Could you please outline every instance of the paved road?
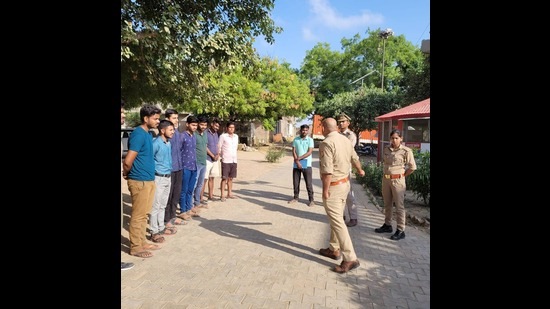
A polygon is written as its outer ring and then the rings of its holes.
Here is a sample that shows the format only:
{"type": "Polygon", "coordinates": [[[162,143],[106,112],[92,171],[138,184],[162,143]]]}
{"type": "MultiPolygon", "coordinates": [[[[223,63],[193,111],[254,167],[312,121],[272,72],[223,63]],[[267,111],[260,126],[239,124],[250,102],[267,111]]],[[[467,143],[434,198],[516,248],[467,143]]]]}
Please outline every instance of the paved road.
{"type": "MultiPolygon", "coordinates": [[[[177,234],[168,237],[161,250],[154,251],[155,257],[144,259],[128,255],[128,216],[131,205],[125,181],[123,187],[125,206],[124,228],[122,232],[121,260],[136,263],[133,269],[121,272],[121,309],[138,308],[430,308],[430,235],[413,227],[407,227],[406,238],[397,242],[389,239],[390,234],[376,234],[373,229],[383,224],[383,214],[370,202],[362,187],[354,181],[353,185],[359,207],[359,224],[349,231],[362,266],[345,274],[339,274],[330,270],[338,262],[318,254],[318,249],[328,247],[329,231],[328,219],[322,206],[318,153],[315,148],[313,163],[316,207],[307,207],[307,194],[303,180],[301,184],[300,202],[290,206],[287,202],[292,196],[291,156],[287,156],[278,163],[266,163],[264,153],[238,151],[238,177],[234,182],[234,192],[241,198],[210,203],[211,207],[186,226],[180,226],[177,234]]],[[[219,188],[219,178],[215,185],[219,188]]]]}

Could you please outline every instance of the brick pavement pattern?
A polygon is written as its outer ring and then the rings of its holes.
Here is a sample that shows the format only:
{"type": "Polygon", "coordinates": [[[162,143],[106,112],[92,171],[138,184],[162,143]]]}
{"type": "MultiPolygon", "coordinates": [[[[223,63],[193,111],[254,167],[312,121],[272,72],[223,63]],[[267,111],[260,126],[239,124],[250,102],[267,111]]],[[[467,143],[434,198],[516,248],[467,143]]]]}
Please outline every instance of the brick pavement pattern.
{"type": "MultiPolygon", "coordinates": [[[[376,206],[370,202],[364,189],[353,179],[352,184],[355,191],[358,208],[358,225],[349,229],[361,266],[345,274],[334,273],[331,268],[341,262],[319,255],[317,250],[328,247],[329,225],[322,203],[319,170],[318,149],[313,150],[313,178],[316,206],[308,207],[307,193],[302,179],[299,203],[287,204],[293,195],[292,182],[292,158],[289,154],[277,163],[268,163],[262,151],[239,151],[238,175],[233,184],[233,192],[241,198],[210,202],[209,207],[187,225],[178,227],[177,235],[167,236],[161,250],[153,251],[154,256],[146,259],[128,255],[128,217],[132,203],[124,180],[122,187],[124,198],[124,225],[121,236],[121,260],[135,263],[135,268],[121,273],[121,309],[219,308],[430,308],[430,234],[408,226],[405,239],[394,241],[389,239],[390,233],[377,234],[373,230],[383,224],[384,216],[376,206]]],[[[215,196],[219,197],[219,178],[215,178],[215,196]]]]}

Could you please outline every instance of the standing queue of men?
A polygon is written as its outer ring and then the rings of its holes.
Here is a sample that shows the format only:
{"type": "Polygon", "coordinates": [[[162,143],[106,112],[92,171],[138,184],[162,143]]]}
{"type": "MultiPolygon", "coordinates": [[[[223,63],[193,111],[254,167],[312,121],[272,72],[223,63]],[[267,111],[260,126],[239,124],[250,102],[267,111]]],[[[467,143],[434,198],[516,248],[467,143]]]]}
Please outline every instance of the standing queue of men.
{"type": "Polygon", "coordinates": [[[165,236],[177,234],[177,226],[186,225],[189,220],[200,215],[201,209],[208,209],[208,202],[213,200],[214,177],[220,177],[221,201],[225,200],[223,191],[227,189],[227,197],[236,198],[232,193],[232,179],[237,176],[237,157],[238,139],[233,122],[228,122],[225,133],[219,135],[218,131],[220,122],[216,117],[209,119],[204,116],[187,116],[184,132],[179,131],[179,113],[173,109],[166,109],[164,119],[160,120],[161,110],[153,105],[145,104],[139,109],[141,124],[134,129],[128,140],[128,152],[123,162],[123,178],[127,180],[132,202],[129,228],[130,254],[142,258],[153,257],[152,251],[161,249],[160,243],[166,242],[165,236]],[[154,137],[148,132],[152,129],[158,129],[158,136],[154,137]],[[206,182],[208,186],[208,197],[204,197],[206,182]]]}

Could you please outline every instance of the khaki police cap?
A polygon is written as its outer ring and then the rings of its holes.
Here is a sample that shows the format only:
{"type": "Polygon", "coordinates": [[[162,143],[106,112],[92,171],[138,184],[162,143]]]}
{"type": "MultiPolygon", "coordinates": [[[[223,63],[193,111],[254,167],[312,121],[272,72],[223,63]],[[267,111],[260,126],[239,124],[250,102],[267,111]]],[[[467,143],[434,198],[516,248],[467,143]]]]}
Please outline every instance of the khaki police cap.
{"type": "Polygon", "coordinates": [[[344,113],[342,113],[338,116],[337,121],[344,121],[346,120],[351,122],[351,118],[347,115],[344,113]]]}

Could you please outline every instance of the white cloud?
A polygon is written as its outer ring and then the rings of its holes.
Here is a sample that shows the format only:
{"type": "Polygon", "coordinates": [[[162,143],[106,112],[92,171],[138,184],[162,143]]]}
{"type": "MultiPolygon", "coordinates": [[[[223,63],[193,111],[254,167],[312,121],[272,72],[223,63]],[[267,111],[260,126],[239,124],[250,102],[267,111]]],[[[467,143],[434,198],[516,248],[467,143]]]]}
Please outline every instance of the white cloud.
{"type": "Polygon", "coordinates": [[[302,29],[302,37],[307,41],[316,41],[318,38],[312,31],[310,28],[305,27],[303,28],[302,29]]]}
{"type": "Polygon", "coordinates": [[[331,7],[328,0],[309,0],[310,4],[316,20],[325,26],[330,28],[343,29],[352,29],[361,26],[381,24],[385,18],[380,14],[374,14],[364,10],[360,15],[350,16],[342,16],[331,7]]]}

